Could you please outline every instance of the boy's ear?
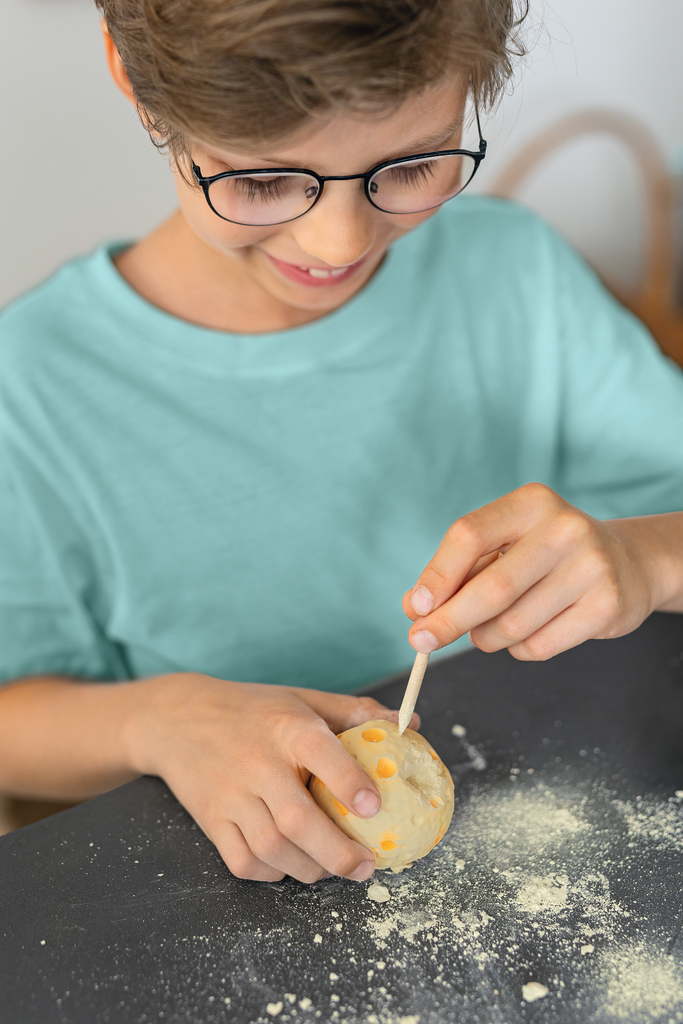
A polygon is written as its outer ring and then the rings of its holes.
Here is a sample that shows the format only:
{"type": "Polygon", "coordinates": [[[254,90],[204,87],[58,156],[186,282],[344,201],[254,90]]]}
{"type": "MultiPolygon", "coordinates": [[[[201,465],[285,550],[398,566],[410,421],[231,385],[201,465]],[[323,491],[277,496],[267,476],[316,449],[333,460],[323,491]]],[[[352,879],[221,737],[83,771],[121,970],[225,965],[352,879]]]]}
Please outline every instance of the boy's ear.
{"type": "Polygon", "coordinates": [[[110,72],[114,81],[120,90],[133,105],[137,106],[137,101],[133,93],[127,73],[122,63],[117,49],[109,33],[105,21],[101,20],[101,27],[104,43],[106,58],[110,72]]]}

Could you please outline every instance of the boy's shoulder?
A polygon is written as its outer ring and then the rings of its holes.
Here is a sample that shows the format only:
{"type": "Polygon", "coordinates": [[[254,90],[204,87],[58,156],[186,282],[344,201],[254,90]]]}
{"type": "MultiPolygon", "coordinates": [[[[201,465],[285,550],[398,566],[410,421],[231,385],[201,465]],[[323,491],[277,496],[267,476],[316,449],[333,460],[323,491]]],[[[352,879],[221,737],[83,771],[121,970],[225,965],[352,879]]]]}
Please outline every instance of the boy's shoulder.
{"type": "Polygon", "coordinates": [[[491,254],[492,242],[498,251],[506,251],[523,243],[528,247],[543,247],[556,236],[552,227],[537,214],[514,201],[493,196],[479,195],[462,195],[445,205],[430,222],[435,233],[440,234],[453,245],[461,247],[464,242],[476,249],[487,249],[491,254]]]}
{"type": "Polygon", "coordinates": [[[401,240],[405,275],[410,266],[421,267],[421,285],[431,282],[434,289],[446,298],[457,292],[463,302],[481,302],[503,309],[513,296],[516,307],[535,308],[541,296],[550,300],[558,295],[558,282],[582,262],[580,258],[552,227],[535,213],[512,201],[490,196],[464,195],[455,199],[440,209],[437,214],[401,240]]]}
{"type": "Polygon", "coordinates": [[[97,283],[109,258],[108,247],[103,246],[88,255],[76,258],[63,265],[46,280],[10,303],[0,311],[0,376],[6,371],[21,366],[24,370],[51,362],[50,356],[59,350],[63,356],[65,347],[79,346],[92,332],[93,321],[98,317],[100,304],[97,283]]]}

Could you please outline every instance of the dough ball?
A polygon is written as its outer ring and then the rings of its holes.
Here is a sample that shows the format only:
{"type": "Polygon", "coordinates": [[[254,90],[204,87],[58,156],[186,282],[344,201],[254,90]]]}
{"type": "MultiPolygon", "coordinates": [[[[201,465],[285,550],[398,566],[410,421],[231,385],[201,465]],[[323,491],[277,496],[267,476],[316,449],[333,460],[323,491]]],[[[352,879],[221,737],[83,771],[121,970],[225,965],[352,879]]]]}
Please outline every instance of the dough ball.
{"type": "Polygon", "coordinates": [[[428,742],[420,734],[408,729],[400,736],[396,724],[376,719],[346,731],[338,737],[345,748],[375,782],[383,800],[380,809],[371,819],[360,819],[342,805],[316,776],[312,776],[309,787],[315,801],[346,835],[370,849],[375,854],[377,867],[398,872],[424,856],[442,839],[450,823],[454,805],[454,787],[450,773],[428,742]]]}

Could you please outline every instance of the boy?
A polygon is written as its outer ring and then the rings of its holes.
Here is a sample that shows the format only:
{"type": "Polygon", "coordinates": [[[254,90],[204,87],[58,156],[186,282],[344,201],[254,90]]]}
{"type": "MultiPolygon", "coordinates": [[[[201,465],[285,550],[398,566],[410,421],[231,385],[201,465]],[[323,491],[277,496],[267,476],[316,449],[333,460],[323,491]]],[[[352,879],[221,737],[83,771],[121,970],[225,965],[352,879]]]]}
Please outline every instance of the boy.
{"type": "Polygon", "coordinates": [[[162,776],[241,878],[315,880],[327,872],[365,880],[375,868],[368,851],[346,839],[312,802],[304,784],[314,771],[354,813],[371,817],[379,805],[375,786],[341,748],[334,733],[370,718],[396,714],[350,691],[405,667],[411,659],[398,606],[400,593],[417,577],[404,599],[414,649],[431,650],[469,634],[484,651],[507,647],[518,658],[545,658],[585,639],[628,632],[655,608],[683,611],[683,607],[683,378],[567,248],[536,219],[507,204],[459,196],[486,152],[459,150],[468,90],[481,110],[493,101],[509,76],[519,28],[512,0],[345,0],[101,0],[109,68],[157,142],[170,151],[181,209],[136,245],[107,247],[73,264],[3,314],[1,330],[0,672],[9,685],[0,692],[0,788],[21,795],[85,798],[146,772],[162,776]]]}

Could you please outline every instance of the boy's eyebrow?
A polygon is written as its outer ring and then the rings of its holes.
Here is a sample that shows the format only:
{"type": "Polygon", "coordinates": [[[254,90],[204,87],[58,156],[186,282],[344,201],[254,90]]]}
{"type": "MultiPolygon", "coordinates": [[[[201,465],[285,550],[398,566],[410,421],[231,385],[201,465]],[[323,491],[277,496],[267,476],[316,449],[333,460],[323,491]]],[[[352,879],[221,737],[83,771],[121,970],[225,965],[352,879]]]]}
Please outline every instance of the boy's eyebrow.
{"type": "Polygon", "coordinates": [[[453,121],[442,130],[420,138],[413,141],[412,143],[404,145],[396,152],[387,156],[382,160],[377,162],[382,163],[401,158],[402,156],[427,152],[434,151],[445,142],[458,130],[462,129],[464,122],[463,118],[461,117],[453,121]]]}
{"type": "MultiPolygon", "coordinates": [[[[402,145],[400,149],[375,162],[375,164],[385,163],[402,157],[420,153],[434,151],[445,142],[457,131],[463,128],[464,121],[463,117],[458,117],[441,130],[419,138],[407,144],[402,145]]],[[[262,163],[268,163],[274,166],[291,166],[291,162],[283,158],[271,157],[254,158],[262,163]]],[[[224,163],[224,157],[217,157],[224,163]]]]}

